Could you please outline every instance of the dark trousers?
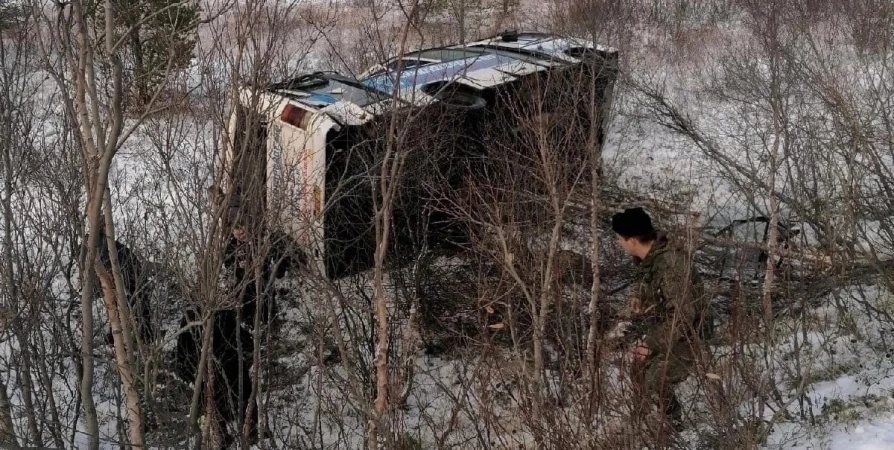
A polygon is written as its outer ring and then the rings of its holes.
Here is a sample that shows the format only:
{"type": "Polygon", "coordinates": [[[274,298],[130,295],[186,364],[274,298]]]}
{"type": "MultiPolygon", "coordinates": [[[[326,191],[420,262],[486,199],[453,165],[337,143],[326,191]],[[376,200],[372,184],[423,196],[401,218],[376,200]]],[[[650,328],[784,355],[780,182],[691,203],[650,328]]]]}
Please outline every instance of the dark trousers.
{"type": "Polygon", "coordinates": [[[276,314],[275,295],[275,290],[268,279],[263,281],[259,300],[257,285],[254,281],[249,281],[245,283],[240,296],[240,300],[242,312],[242,323],[250,329],[253,329],[256,310],[260,315],[260,324],[264,325],[271,321],[276,314]],[[259,307],[261,311],[257,311],[259,307]]]}
{"type": "Polygon", "coordinates": [[[240,325],[235,310],[226,310],[215,313],[214,332],[212,350],[215,366],[215,377],[214,390],[215,404],[223,420],[230,421],[240,418],[244,419],[249,402],[253,384],[250,371],[254,343],[252,333],[240,325]]]}
{"type": "Polygon", "coordinates": [[[668,360],[661,357],[634,362],[631,368],[631,376],[639,403],[639,411],[645,416],[652,407],[657,407],[658,411],[663,412],[662,428],[669,425],[672,429],[677,430],[682,429],[683,419],[682,415],[683,411],[682,405],[675,393],[675,388],[685,379],[688,374],[685,366],[678,361],[668,360]]]}
{"type": "MultiPolygon", "coordinates": [[[[220,429],[225,432],[227,422],[237,421],[236,425],[240,431],[249,410],[249,405],[253,384],[251,376],[252,355],[254,344],[252,333],[240,324],[236,310],[223,310],[215,312],[212,326],[212,343],[210,364],[213,369],[213,387],[212,394],[220,429]]],[[[195,379],[201,351],[203,330],[194,329],[178,336],[176,354],[177,374],[187,382],[195,379]]],[[[253,412],[250,419],[251,428],[250,432],[255,432],[257,423],[257,414],[253,412]]],[[[195,320],[195,314],[188,314],[180,324],[185,327],[188,318],[195,320]]]]}

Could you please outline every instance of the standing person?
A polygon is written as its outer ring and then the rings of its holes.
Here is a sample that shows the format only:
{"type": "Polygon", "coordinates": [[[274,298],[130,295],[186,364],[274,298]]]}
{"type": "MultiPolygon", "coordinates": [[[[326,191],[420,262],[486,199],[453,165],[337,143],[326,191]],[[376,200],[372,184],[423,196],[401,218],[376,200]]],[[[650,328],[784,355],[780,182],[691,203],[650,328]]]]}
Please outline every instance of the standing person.
{"type": "MultiPolygon", "coordinates": [[[[304,261],[293,253],[283,249],[291,249],[289,243],[279,239],[280,234],[274,234],[273,245],[265,251],[254,227],[245,226],[254,222],[242,219],[239,206],[230,207],[227,215],[228,225],[232,231],[224,251],[223,266],[232,273],[235,282],[233,291],[237,305],[216,311],[213,323],[212,351],[216,364],[213,396],[219,416],[221,430],[225,430],[226,423],[237,419],[237,435],[248,413],[250,428],[248,437],[250,442],[256,441],[259,419],[256,408],[250,408],[251,394],[254,385],[250,369],[253,362],[254,341],[259,331],[254,328],[255,311],[259,308],[260,322],[264,325],[273,315],[274,294],[271,283],[273,277],[280,278],[296,263],[304,261]],[[260,268],[260,278],[257,277],[256,268],[260,268]]],[[[196,350],[184,344],[184,352],[191,350],[196,355],[196,350]]],[[[225,437],[229,443],[234,438],[228,432],[225,437]]]]}
{"type": "Polygon", "coordinates": [[[247,415],[251,414],[248,421],[250,425],[248,436],[249,442],[254,442],[257,437],[258,416],[255,410],[249,405],[254,384],[251,376],[252,352],[254,342],[252,333],[240,325],[235,309],[216,311],[213,322],[212,350],[215,366],[213,385],[214,404],[217,410],[220,430],[225,433],[225,440],[230,443],[236,439],[226,431],[226,423],[235,421],[235,436],[240,435],[247,415]]]}
{"type": "MultiPolygon", "coordinates": [[[[216,413],[217,428],[223,435],[222,449],[229,447],[240,433],[247,415],[251,414],[248,421],[250,425],[248,440],[253,443],[257,436],[258,416],[254,408],[250,408],[251,395],[254,385],[250,370],[253,361],[254,335],[252,331],[253,315],[246,317],[244,309],[245,297],[239,294],[236,305],[228,301],[223,308],[214,310],[211,322],[211,363],[213,368],[211,393],[216,413]],[[234,423],[236,432],[232,433],[226,429],[229,423],[234,423]],[[241,308],[242,316],[240,321],[239,312],[241,308]]],[[[225,248],[224,265],[233,271],[237,289],[253,292],[255,287],[243,287],[253,277],[250,242],[243,226],[235,225],[225,248]]],[[[187,383],[195,379],[202,347],[202,327],[196,327],[178,336],[176,352],[177,374],[187,383]]],[[[199,311],[187,310],[181,321],[181,328],[200,319],[199,311]]],[[[235,210],[230,210],[227,219],[235,221],[235,210]]],[[[205,383],[210,382],[205,376],[205,383]]]]}
{"type": "MultiPolygon", "coordinates": [[[[252,389],[252,381],[249,368],[251,363],[252,334],[240,326],[234,309],[215,310],[211,324],[212,328],[210,364],[213,368],[213,382],[212,398],[216,411],[217,428],[224,435],[223,450],[235,441],[234,435],[227,431],[227,423],[235,422],[237,435],[244,422],[252,389]],[[241,343],[243,350],[241,354],[237,351],[241,343]],[[242,342],[237,341],[237,333],[242,335],[238,337],[242,342]],[[240,365],[240,354],[243,360],[240,365]]],[[[193,327],[178,335],[174,356],[176,374],[186,383],[192,383],[196,378],[202,346],[203,327],[193,327]]],[[[186,328],[190,322],[195,322],[201,320],[200,313],[189,308],[180,322],[180,328],[186,328]]],[[[253,441],[257,434],[257,415],[253,414],[250,422],[249,441],[253,441]]],[[[202,388],[201,395],[203,400],[206,391],[202,388]]],[[[207,372],[203,382],[208,383],[207,372]]]]}
{"type": "Polygon", "coordinates": [[[275,291],[272,285],[273,278],[282,278],[288,270],[296,266],[302,259],[295,250],[290,240],[280,233],[271,233],[268,245],[263,244],[256,235],[250,234],[243,221],[239,220],[239,211],[232,207],[228,215],[232,224],[232,235],[226,247],[224,258],[224,266],[233,272],[241,309],[243,323],[251,329],[254,323],[255,311],[259,307],[261,322],[265,323],[275,316],[275,291]],[[256,264],[260,265],[260,279],[256,275],[256,264]]]}
{"type": "Polygon", "coordinates": [[[612,216],[612,227],[620,247],[629,255],[640,261],[637,272],[638,283],[627,305],[625,314],[632,322],[631,330],[627,333],[637,340],[629,352],[633,360],[632,375],[644,406],[656,405],[664,414],[661,427],[668,422],[674,430],[682,430],[682,407],[673,389],[688,376],[694,361],[705,310],[705,297],[700,278],[694,268],[690,257],[684,249],[670,241],[667,236],[656,231],[648,214],[641,208],[632,208],[612,216]]]}
{"type": "Polygon", "coordinates": [[[254,304],[255,295],[257,290],[254,281],[253,253],[251,248],[253,243],[249,238],[246,228],[239,218],[239,211],[231,207],[228,216],[232,228],[231,234],[224,251],[224,258],[223,263],[225,268],[233,273],[235,280],[235,289],[238,293],[239,306],[243,311],[242,323],[253,323],[253,314],[246,314],[246,304],[254,304]]]}

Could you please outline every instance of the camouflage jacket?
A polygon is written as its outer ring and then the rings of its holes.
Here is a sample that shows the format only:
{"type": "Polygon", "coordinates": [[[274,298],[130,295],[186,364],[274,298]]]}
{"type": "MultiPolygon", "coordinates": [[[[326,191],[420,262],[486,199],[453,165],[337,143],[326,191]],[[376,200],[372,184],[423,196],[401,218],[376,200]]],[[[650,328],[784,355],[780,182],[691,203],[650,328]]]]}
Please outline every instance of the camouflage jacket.
{"type": "Polygon", "coordinates": [[[692,264],[691,257],[684,249],[674,245],[663,235],[659,235],[650,251],[640,264],[637,273],[639,283],[634,293],[640,301],[641,306],[640,313],[633,318],[633,336],[641,337],[650,350],[649,360],[670,355],[685,361],[692,358],[693,346],[704,308],[703,301],[705,297],[700,277],[692,264]]]}

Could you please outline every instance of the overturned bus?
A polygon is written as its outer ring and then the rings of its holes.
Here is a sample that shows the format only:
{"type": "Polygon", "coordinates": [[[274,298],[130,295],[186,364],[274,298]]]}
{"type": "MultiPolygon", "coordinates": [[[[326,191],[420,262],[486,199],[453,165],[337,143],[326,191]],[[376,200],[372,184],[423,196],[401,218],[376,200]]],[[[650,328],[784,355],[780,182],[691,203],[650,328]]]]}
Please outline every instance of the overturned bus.
{"type": "Polygon", "coordinates": [[[488,181],[487,157],[497,147],[525,148],[517,130],[550,120],[560,146],[570,132],[601,147],[617,69],[617,51],[583,40],[544,34],[512,32],[470,43],[410,52],[376,65],[355,79],[332,72],[315,72],[259,88],[242,88],[240,102],[233,109],[223,154],[225,187],[243,199],[246,215],[257,218],[259,226],[276,227],[292,238],[325,276],[334,279],[365,270],[372,266],[375,247],[375,213],[389,187],[395,187],[391,244],[397,264],[424,250],[460,248],[469,225],[459,213],[449,210],[466,187],[488,181]],[[386,180],[382,183],[383,165],[387,165],[386,180]],[[397,162],[400,172],[391,172],[397,162]]]}

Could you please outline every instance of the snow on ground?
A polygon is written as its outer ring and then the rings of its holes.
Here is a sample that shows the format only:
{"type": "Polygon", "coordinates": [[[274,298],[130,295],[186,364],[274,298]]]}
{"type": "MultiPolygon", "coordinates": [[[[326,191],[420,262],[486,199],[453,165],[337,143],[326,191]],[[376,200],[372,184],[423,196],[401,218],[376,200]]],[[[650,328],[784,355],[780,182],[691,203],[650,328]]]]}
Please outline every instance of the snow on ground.
{"type": "MultiPolygon", "coordinates": [[[[818,326],[809,333],[809,350],[802,352],[809,366],[805,369],[806,376],[813,381],[804,392],[814,418],[814,426],[807,420],[784,421],[777,424],[768,441],[767,449],[824,449],[833,450],[856,449],[894,449],[894,374],[894,362],[888,337],[893,325],[869,312],[854,300],[858,297],[854,291],[851,296],[845,296],[844,308],[823,307],[816,311],[817,317],[823,318],[823,326],[818,326]],[[849,334],[831,329],[852,321],[861,327],[849,334]]],[[[868,288],[868,299],[876,306],[891,298],[889,293],[868,288]]],[[[798,417],[798,405],[792,404],[789,410],[793,417],[798,417]]],[[[797,394],[793,388],[786,395],[797,394]]]]}
{"type": "Polygon", "coordinates": [[[886,417],[861,423],[854,426],[849,430],[843,430],[834,433],[830,439],[830,450],[887,450],[894,449],[894,413],[886,417]]]}
{"type": "Polygon", "coordinates": [[[768,445],[767,449],[808,450],[889,450],[894,449],[894,414],[888,414],[845,425],[835,425],[822,432],[820,436],[790,434],[780,430],[776,436],[786,435],[788,443],[783,445],[768,445]]]}
{"type": "MultiPolygon", "coordinates": [[[[779,422],[767,445],[767,449],[800,449],[859,450],[894,449],[894,376],[890,357],[877,344],[887,327],[875,317],[857,316],[863,336],[827,336],[819,324],[809,332],[808,371],[815,374],[805,392],[819,421],[811,427],[804,421],[779,422]]],[[[116,217],[131,242],[189,242],[188,237],[167,235],[168,231],[185,228],[203,208],[197,204],[182,204],[182,189],[189,188],[198,202],[210,176],[206,159],[213,157],[215,130],[209,123],[178,118],[158,123],[159,128],[141,127],[121,152],[112,174],[116,204],[116,217]],[[158,164],[158,139],[176,151],[171,174],[158,164]]],[[[702,158],[689,141],[635,114],[636,106],[627,96],[617,97],[622,111],[612,124],[605,155],[610,168],[624,186],[632,190],[668,195],[678,192],[692,192],[687,199],[694,209],[719,214],[721,222],[745,215],[746,210],[711,165],[702,158]]],[[[307,367],[315,356],[313,344],[278,361],[294,371],[294,383],[275,391],[269,405],[276,414],[274,429],[282,443],[305,433],[300,426],[321,422],[319,441],[328,444],[362,441],[365,425],[360,414],[349,407],[351,401],[342,381],[347,374],[339,368],[307,367]]],[[[476,422],[468,407],[482,405],[475,396],[489,390],[490,386],[480,387],[469,406],[455,413],[452,409],[454,396],[469,393],[469,370],[486,368],[477,362],[421,357],[416,359],[416,379],[403,419],[407,432],[426,442],[434,441],[454,413],[459,424],[454,441],[461,442],[476,434],[476,422]]],[[[113,377],[100,366],[97,375],[104,437],[114,441],[117,410],[113,377]]],[[[299,343],[311,314],[295,309],[287,312],[287,339],[299,343]]],[[[841,323],[836,311],[830,307],[815,312],[832,323],[841,323]]],[[[301,61],[287,57],[282,73],[294,72],[301,61]]],[[[53,380],[60,384],[56,391],[73,393],[73,381],[53,380]]],[[[492,392],[509,398],[514,394],[510,386],[501,386],[492,392]]],[[[495,414],[511,415],[512,402],[506,400],[495,414]]],[[[72,403],[73,395],[58,394],[57,403],[72,403]]],[[[718,116],[730,117],[734,112],[715,105],[718,116]]],[[[307,58],[312,65],[320,64],[321,56],[314,53],[307,58]]],[[[21,408],[21,397],[14,389],[12,403],[21,408]]],[[[76,445],[86,443],[83,434],[76,434],[76,445]]],[[[789,412],[798,417],[797,404],[791,404],[789,412]]],[[[780,385],[790,385],[789,381],[779,375],[780,385]]],[[[790,344],[783,344],[779,351],[792,350],[790,344]]],[[[219,72],[226,72],[226,62],[221,62],[219,72]]],[[[48,126],[45,136],[56,136],[48,126]]],[[[795,389],[784,394],[795,395],[795,389]]]]}

